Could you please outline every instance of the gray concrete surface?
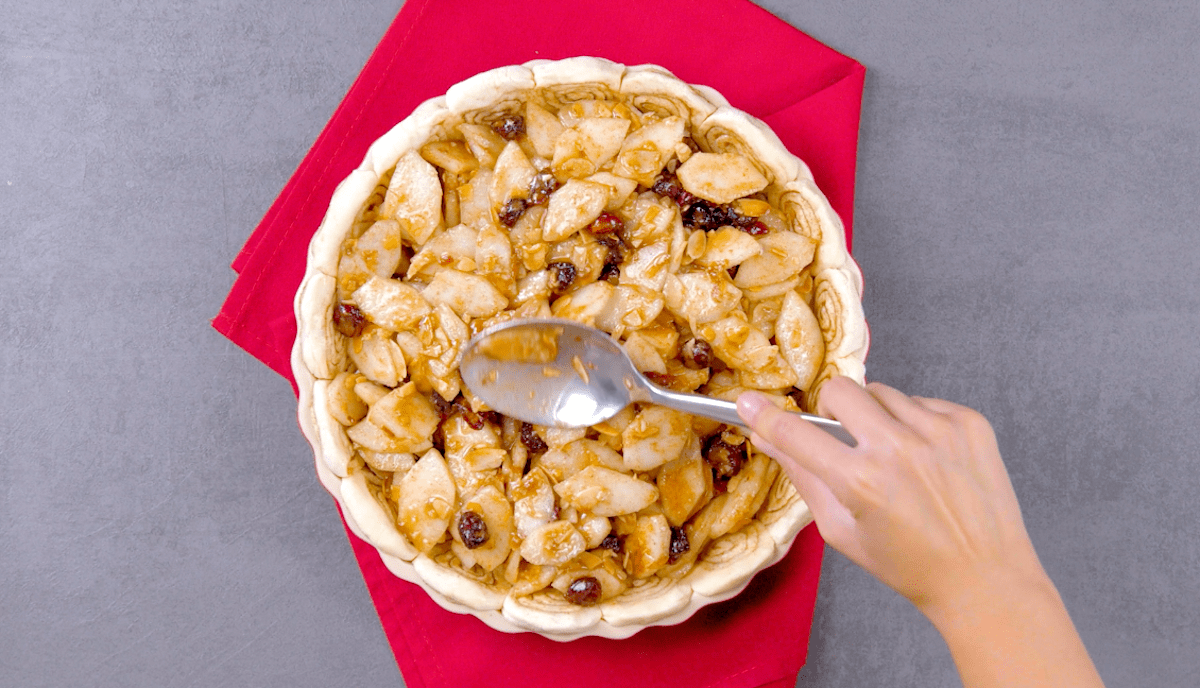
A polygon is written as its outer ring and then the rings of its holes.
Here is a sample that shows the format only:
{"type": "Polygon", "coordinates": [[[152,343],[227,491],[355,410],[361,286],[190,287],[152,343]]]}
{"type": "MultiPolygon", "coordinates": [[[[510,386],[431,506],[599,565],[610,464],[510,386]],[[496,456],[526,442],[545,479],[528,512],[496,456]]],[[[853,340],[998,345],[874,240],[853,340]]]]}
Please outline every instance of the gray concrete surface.
{"type": "MultiPolygon", "coordinates": [[[[208,328],[233,278],[227,265],[316,136],[399,6],[395,3],[76,0],[66,3],[5,0],[0,7],[0,368],[0,686],[303,686],[396,685],[402,683],[331,505],[314,478],[287,384],[208,328]]],[[[1200,199],[1200,10],[1194,3],[998,2],[770,2],[770,11],[868,66],[858,178],[856,254],[867,277],[866,310],[875,336],[867,375],[918,394],[949,398],[978,408],[993,420],[1035,543],[1109,686],[1193,686],[1200,671],[1200,549],[1196,537],[1200,390],[1200,199]]],[[[908,604],[832,551],[826,561],[804,686],[953,686],[959,683],[943,642],[908,604]]]]}

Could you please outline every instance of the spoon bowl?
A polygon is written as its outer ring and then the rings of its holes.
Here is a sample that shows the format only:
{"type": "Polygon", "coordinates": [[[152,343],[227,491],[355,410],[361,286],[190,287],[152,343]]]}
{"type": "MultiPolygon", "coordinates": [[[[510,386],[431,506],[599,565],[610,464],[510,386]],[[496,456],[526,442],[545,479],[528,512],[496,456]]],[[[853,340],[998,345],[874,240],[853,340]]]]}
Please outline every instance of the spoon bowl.
{"type": "MultiPolygon", "coordinates": [[[[459,368],[464,384],[491,408],[507,416],[538,425],[565,428],[584,427],[604,422],[635,401],[653,403],[736,426],[750,432],[738,415],[734,403],[696,394],[675,392],[655,385],[637,370],[622,346],[605,332],[567,319],[537,318],[508,321],[478,333],[468,342],[459,368]]],[[[856,443],[840,423],[819,416],[797,413],[852,447],[856,443]]]]}

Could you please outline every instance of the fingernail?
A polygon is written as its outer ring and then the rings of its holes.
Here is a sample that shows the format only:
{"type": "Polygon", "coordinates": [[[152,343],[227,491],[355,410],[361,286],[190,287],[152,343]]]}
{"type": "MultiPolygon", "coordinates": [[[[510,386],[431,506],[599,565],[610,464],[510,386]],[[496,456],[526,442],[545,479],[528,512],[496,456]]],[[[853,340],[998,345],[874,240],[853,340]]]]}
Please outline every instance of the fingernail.
{"type": "Polygon", "coordinates": [[[749,425],[753,426],[757,418],[764,408],[770,405],[770,401],[765,396],[760,393],[754,392],[746,392],[737,397],[737,402],[738,412],[741,418],[749,425]]]}

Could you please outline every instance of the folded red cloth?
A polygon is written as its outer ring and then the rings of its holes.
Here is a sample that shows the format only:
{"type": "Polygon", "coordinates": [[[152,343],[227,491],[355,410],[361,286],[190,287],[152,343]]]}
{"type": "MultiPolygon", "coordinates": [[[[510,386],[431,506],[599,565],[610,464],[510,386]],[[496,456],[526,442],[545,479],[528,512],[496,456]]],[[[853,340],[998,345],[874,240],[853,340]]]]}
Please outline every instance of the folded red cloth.
{"type": "MultiPolygon", "coordinates": [[[[658,63],[686,81],[714,87],[740,108],[766,121],[790,150],[802,158],[844,222],[850,240],[858,125],[864,70],[860,64],[824,46],[744,0],[660,0],[652,5],[625,0],[563,2],[486,0],[409,0],[399,13],[336,112],[234,262],[239,276],[213,324],[221,333],[291,381],[289,356],[296,330],[291,301],[304,273],[308,242],[319,225],[335,186],[360,163],[369,145],[423,102],[479,71],[532,60],[594,54],[627,64],[658,63]]],[[[443,611],[418,587],[390,575],[373,548],[350,534],[351,544],[407,685],[413,688],[482,685],[568,686],[617,688],[667,682],[681,687],[791,685],[805,659],[824,543],[811,525],[800,534],[785,561],[757,575],[745,592],[730,601],[705,608],[687,622],[673,627],[647,629],[624,641],[591,638],[561,644],[530,633],[509,635],[492,630],[475,618],[443,611]]]]}

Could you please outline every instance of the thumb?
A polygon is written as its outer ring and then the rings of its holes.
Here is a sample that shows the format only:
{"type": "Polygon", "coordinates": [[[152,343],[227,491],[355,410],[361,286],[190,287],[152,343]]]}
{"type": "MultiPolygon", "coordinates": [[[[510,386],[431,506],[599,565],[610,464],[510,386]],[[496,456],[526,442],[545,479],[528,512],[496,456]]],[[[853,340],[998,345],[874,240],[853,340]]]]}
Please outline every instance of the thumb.
{"type": "Polygon", "coordinates": [[[746,392],[737,397],[738,414],[760,439],[772,445],[793,464],[812,474],[825,485],[832,487],[835,495],[842,484],[839,460],[848,449],[845,445],[799,415],[778,409],[765,395],[755,392],[746,392]]]}

